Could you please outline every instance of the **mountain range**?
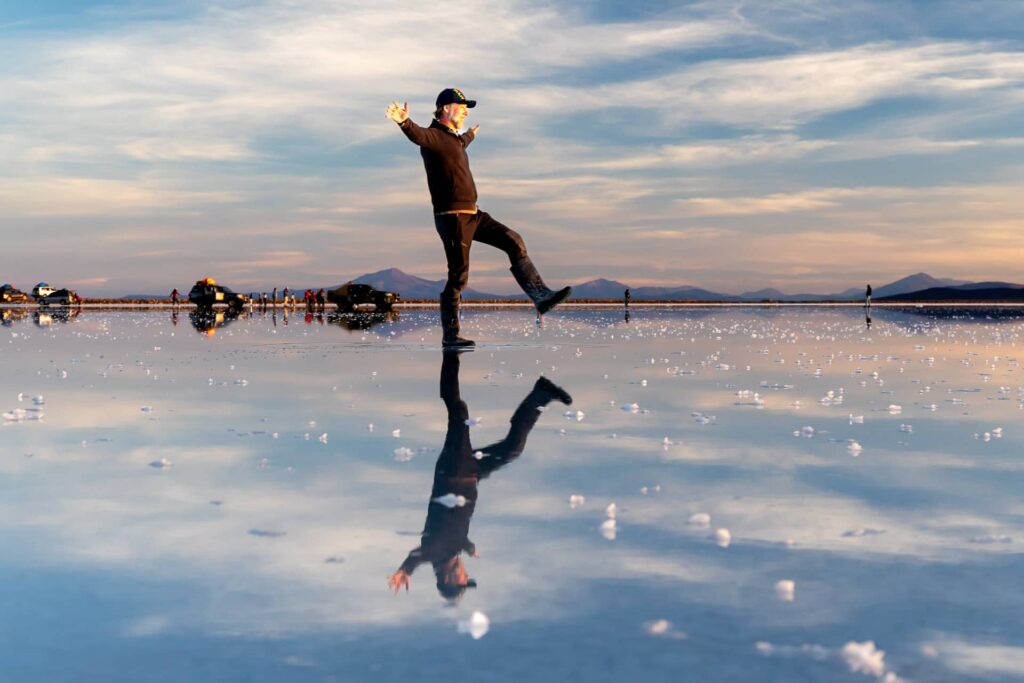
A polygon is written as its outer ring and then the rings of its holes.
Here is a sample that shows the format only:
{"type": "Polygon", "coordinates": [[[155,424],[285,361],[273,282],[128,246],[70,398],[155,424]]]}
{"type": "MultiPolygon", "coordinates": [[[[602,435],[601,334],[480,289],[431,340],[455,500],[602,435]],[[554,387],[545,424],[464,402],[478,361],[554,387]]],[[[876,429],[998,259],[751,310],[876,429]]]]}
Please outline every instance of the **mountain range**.
{"type": "MultiPolygon", "coordinates": [[[[780,302],[856,301],[864,299],[865,288],[855,287],[836,293],[822,294],[814,293],[786,294],[774,288],[768,288],[736,294],[720,293],[689,285],[631,287],[623,282],[601,278],[573,285],[573,300],[601,299],[622,300],[627,287],[633,301],[654,301],[759,302],[767,301],[780,302]]],[[[930,292],[928,300],[1024,300],[1024,285],[1000,282],[972,282],[947,278],[936,278],[924,273],[917,273],[872,289],[874,301],[924,292],[930,292]]],[[[422,299],[436,299],[444,284],[444,280],[430,280],[406,273],[395,267],[359,276],[354,281],[372,286],[376,289],[398,292],[405,300],[422,299]]],[[[467,288],[462,295],[466,299],[525,299],[523,293],[495,294],[467,288]]]]}
{"type": "MultiPolygon", "coordinates": [[[[720,293],[689,285],[632,287],[620,281],[600,278],[573,285],[572,300],[622,300],[628,287],[633,301],[687,301],[710,302],[790,302],[863,301],[865,288],[854,287],[835,293],[824,294],[812,293],[786,294],[775,288],[767,288],[735,294],[720,293]]],[[[873,288],[873,301],[1024,301],[1024,284],[991,281],[975,282],[946,278],[936,278],[922,272],[873,288]]],[[[406,273],[397,267],[360,275],[354,281],[381,290],[396,292],[405,300],[436,300],[445,284],[445,279],[431,280],[406,273]]],[[[524,293],[496,294],[468,288],[462,293],[466,300],[524,300],[524,293]]],[[[147,295],[133,294],[122,299],[164,299],[167,295],[147,295]]],[[[341,284],[325,288],[335,289],[341,284]]]]}

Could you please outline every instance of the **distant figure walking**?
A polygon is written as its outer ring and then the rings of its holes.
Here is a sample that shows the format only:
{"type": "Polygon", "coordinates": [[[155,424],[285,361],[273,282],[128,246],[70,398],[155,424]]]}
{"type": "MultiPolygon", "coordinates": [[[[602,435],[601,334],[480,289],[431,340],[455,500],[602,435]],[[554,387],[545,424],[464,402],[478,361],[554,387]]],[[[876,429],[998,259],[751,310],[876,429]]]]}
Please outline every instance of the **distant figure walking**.
{"type": "Polygon", "coordinates": [[[276,287],[274,287],[272,291],[272,304],[273,308],[277,309],[277,297],[278,291],[276,287]]]}
{"type": "Polygon", "coordinates": [[[629,305],[631,300],[631,294],[630,290],[626,287],[624,294],[624,304],[627,309],[629,305]]]}
{"type": "Polygon", "coordinates": [[[290,291],[288,287],[283,288],[283,304],[286,308],[289,304],[289,295],[290,291]]]}
{"type": "Polygon", "coordinates": [[[408,102],[401,106],[394,102],[386,108],[386,117],[396,122],[409,140],[420,147],[432,202],[436,230],[442,241],[447,261],[448,278],[440,297],[440,306],[443,346],[447,348],[473,347],[475,342],[460,336],[459,311],[462,291],[468,285],[470,248],[475,241],[493,246],[505,252],[509,259],[514,279],[533,302],[539,315],[547,312],[568,298],[572,289],[567,286],[556,292],[547,287],[527,253],[522,237],[478,208],[478,197],[466,150],[477,134],[480,126],[475,126],[462,135],[459,131],[469,109],[476,106],[476,101],[467,99],[459,89],[449,88],[440,92],[435,101],[434,121],[426,129],[416,124],[409,118],[408,102]]]}
{"type": "Polygon", "coordinates": [[[307,313],[312,313],[314,305],[313,298],[313,294],[311,290],[307,289],[304,293],[304,300],[305,306],[307,313]]]}
{"type": "Polygon", "coordinates": [[[325,312],[326,294],[325,290],[322,288],[316,293],[316,298],[317,310],[321,313],[325,312]]]}
{"type": "Polygon", "coordinates": [[[870,308],[871,306],[872,288],[869,283],[866,288],[865,297],[865,307],[870,308]]]}
{"type": "Polygon", "coordinates": [[[172,306],[176,308],[179,304],[179,292],[175,287],[171,293],[172,306]]]}

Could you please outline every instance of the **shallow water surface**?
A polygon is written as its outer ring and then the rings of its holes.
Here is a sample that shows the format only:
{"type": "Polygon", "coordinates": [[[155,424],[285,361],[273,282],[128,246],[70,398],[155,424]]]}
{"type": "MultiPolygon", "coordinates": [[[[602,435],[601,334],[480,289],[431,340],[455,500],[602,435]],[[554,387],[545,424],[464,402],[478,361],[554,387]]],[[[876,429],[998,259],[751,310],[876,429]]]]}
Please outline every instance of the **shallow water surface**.
{"type": "Polygon", "coordinates": [[[659,309],[635,307],[627,321],[622,310],[571,308],[549,315],[541,328],[525,308],[465,310],[464,329],[481,347],[462,355],[441,353],[435,311],[405,310],[388,316],[198,315],[90,310],[67,315],[5,310],[0,359],[0,549],[0,679],[22,681],[358,681],[524,680],[965,681],[1024,679],[1022,526],[1024,380],[1018,356],[1024,321],[1017,312],[876,309],[869,327],[860,308],[659,309]]]}

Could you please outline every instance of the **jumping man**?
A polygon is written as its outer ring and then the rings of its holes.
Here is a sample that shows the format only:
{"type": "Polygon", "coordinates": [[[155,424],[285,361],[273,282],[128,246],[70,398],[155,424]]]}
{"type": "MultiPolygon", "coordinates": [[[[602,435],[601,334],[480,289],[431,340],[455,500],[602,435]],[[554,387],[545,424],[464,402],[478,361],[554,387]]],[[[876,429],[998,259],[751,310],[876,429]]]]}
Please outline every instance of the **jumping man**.
{"type": "Polygon", "coordinates": [[[520,235],[497,221],[477,207],[477,194],[466,149],[475,138],[479,124],[463,134],[459,132],[469,109],[476,106],[476,101],[467,99],[459,89],[450,88],[442,91],[437,98],[434,119],[429,127],[423,128],[410,120],[408,102],[401,106],[394,102],[388,106],[386,116],[397,123],[408,138],[421,148],[434,212],[435,227],[444,245],[448,271],[447,283],[439,298],[444,346],[449,348],[472,347],[475,342],[460,336],[459,309],[461,293],[468,283],[470,248],[474,240],[499,248],[508,255],[515,280],[533,302],[539,314],[545,313],[564,301],[571,294],[571,287],[565,287],[555,292],[547,287],[528,255],[524,242],[520,235]]]}

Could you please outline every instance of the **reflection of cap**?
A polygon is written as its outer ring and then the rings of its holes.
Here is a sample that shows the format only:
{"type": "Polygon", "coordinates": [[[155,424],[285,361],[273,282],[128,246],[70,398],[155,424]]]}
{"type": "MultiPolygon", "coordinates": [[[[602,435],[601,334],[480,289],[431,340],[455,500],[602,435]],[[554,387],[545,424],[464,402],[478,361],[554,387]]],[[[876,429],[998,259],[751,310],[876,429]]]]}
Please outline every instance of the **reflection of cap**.
{"type": "Polygon", "coordinates": [[[454,88],[448,88],[440,92],[436,100],[436,106],[440,107],[449,104],[464,104],[468,108],[472,108],[476,106],[476,101],[467,99],[460,89],[454,88]]]}
{"type": "Polygon", "coordinates": [[[469,579],[465,585],[457,584],[447,584],[439,580],[437,583],[437,588],[442,597],[448,600],[458,600],[465,592],[469,588],[476,588],[478,583],[473,579],[469,579]]]}

